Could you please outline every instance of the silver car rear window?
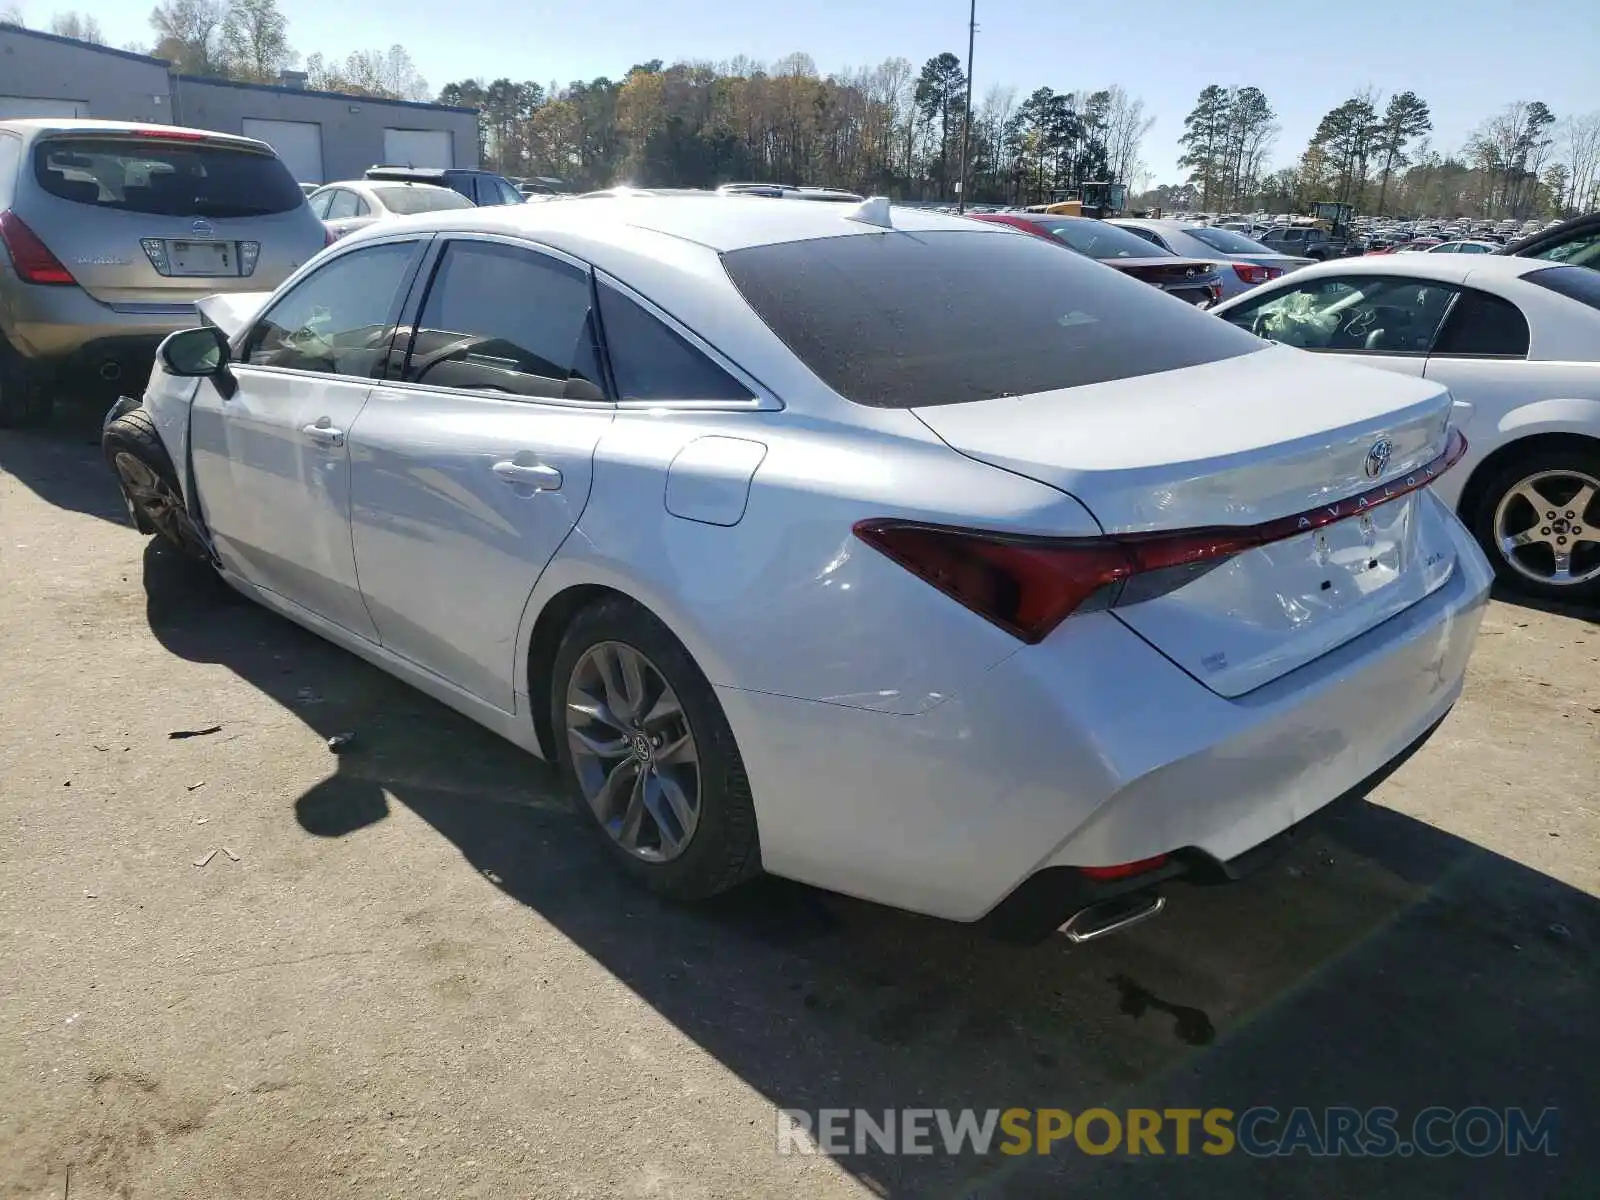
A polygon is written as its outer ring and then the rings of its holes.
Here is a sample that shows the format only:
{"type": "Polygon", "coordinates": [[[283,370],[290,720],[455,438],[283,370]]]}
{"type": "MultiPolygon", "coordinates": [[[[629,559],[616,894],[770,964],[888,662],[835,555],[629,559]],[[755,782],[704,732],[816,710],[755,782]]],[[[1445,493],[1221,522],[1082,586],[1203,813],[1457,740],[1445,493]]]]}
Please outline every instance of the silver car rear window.
{"type": "Polygon", "coordinates": [[[1268,344],[1141,281],[1034,235],[952,231],[852,235],[751,247],[723,253],[724,266],[744,299],[799,359],[833,389],[851,401],[874,407],[918,407],[1023,395],[1168,371],[1260,351],[1268,344]]]}
{"type": "Polygon", "coordinates": [[[86,206],[153,215],[226,218],[264,215],[293,211],[306,199],[287,168],[276,157],[253,151],[208,144],[125,137],[44,139],[34,148],[34,175],[39,186],[51,195],[86,206]]]}

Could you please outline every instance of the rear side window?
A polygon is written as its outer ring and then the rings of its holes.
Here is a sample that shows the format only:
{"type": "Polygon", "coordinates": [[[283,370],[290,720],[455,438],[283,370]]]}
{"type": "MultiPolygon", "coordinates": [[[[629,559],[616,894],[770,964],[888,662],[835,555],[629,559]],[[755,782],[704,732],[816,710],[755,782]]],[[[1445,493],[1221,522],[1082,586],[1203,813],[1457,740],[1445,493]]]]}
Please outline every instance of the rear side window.
{"type": "Polygon", "coordinates": [[[407,360],[405,378],[414,383],[535,398],[602,399],[591,317],[590,281],[587,272],[548,256],[498,243],[458,241],[448,244],[433,278],[407,360]]]}
{"type": "Polygon", "coordinates": [[[374,188],[375,193],[389,212],[402,215],[453,209],[463,209],[473,207],[471,201],[452,189],[440,186],[419,185],[415,186],[395,186],[374,188]]]}
{"type": "Polygon", "coordinates": [[[1584,267],[1560,266],[1535,271],[1522,277],[1524,281],[1540,286],[1595,309],[1600,309],[1600,271],[1584,267]]]}
{"type": "Polygon", "coordinates": [[[289,212],[301,206],[306,198],[288,170],[276,157],[248,150],[199,143],[123,138],[72,138],[47,139],[36,146],[33,157],[35,177],[41,189],[54,196],[84,205],[161,216],[231,218],[289,212]]]}
{"type": "Polygon", "coordinates": [[[752,393],[682,337],[630,299],[602,284],[598,288],[600,316],[618,399],[626,401],[676,402],[689,401],[748,402],[752,393]]]}
{"type": "Polygon", "coordinates": [[[1529,350],[1529,329],[1526,319],[1516,306],[1502,298],[1470,289],[1463,289],[1432,348],[1432,354],[1465,357],[1524,358],[1529,350]]]}
{"type": "Polygon", "coordinates": [[[340,219],[353,218],[359,215],[359,198],[355,193],[345,189],[339,189],[333,193],[331,202],[327,208],[327,218],[332,219],[340,219]]]}
{"type": "Polygon", "coordinates": [[[747,302],[799,359],[833,389],[852,401],[875,407],[916,407],[1017,396],[1162,372],[1260,351],[1265,343],[1138,280],[1032,236],[953,230],[912,233],[858,234],[745,248],[723,254],[724,267],[747,302]]]}

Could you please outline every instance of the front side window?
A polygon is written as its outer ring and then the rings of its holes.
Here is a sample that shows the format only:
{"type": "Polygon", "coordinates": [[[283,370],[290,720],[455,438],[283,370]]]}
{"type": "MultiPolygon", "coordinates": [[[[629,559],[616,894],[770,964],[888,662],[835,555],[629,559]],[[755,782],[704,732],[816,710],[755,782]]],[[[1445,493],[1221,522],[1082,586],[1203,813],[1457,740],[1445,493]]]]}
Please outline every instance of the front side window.
{"type": "Polygon", "coordinates": [[[702,401],[745,403],[753,399],[750,389],[739,383],[682,337],[629,298],[603,284],[597,287],[601,320],[618,400],[663,403],[702,401]]]}
{"type": "Polygon", "coordinates": [[[1463,289],[1433,347],[1432,354],[1460,357],[1525,358],[1528,352],[1530,339],[1528,323],[1516,305],[1500,297],[1472,289],[1463,289]]]}
{"type": "Polygon", "coordinates": [[[355,193],[347,189],[336,189],[327,211],[327,219],[335,219],[352,218],[358,216],[359,199],[355,193]]]}
{"type": "Polygon", "coordinates": [[[382,378],[400,291],[418,247],[408,242],[366,247],[341,256],[315,271],[274,302],[254,327],[242,347],[240,361],[245,364],[365,378],[382,378]]]}
{"type": "Polygon", "coordinates": [[[1170,247],[1165,244],[1157,232],[1149,228],[1140,226],[1120,226],[1129,232],[1164,250],[1170,250],[1170,247]]]}
{"type": "Polygon", "coordinates": [[[40,141],[32,157],[36,181],[48,194],[84,205],[152,215],[231,218],[290,212],[304,203],[304,195],[283,162],[267,153],[225,145],[135,137],[95,137],[61,136],[40,141]]]}
{"type": "Polygon", "coordinates": [[[1528,256],[1566,265],[1583,266],[1600,268],[1600,228],[1596,228],[1528,256]]]}
{"type": "Polygon", "coordinates": [[[1395,277],[1326,277],[1288,288],[1220,315],[1228,322],[1274,342],[1309,350],[1395,354],[1426,354],[1445,315],[1455,289],[1429,281],[1395,277]]]}
{"type": "Polygon", "coordinates": [[[590,310],[590,280],[588,272],[543,254],[494,242],[454,241],[448,244],[435,271],[409,351],[404,377],[414,383],[531,398],[603,399],[590,310]]]}

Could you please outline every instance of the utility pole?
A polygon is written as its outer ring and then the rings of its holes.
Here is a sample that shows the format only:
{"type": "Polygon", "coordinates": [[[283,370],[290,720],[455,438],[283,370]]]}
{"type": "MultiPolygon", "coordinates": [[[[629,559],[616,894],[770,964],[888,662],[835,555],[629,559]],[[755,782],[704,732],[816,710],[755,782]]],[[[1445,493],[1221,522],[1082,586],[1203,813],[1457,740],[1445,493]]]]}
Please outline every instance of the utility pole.
{"type": "Polygon", "coordinates": [[[969,21],[969,42],[966,69],[966,89],[965,112],[963,123],[963,141],[961,151],[958,187],[958,213],[966,210],[968,165],[972,117],[972,92],[973,88],[972,71],[976,24],[976,0],[970,0],[969,21]]]}

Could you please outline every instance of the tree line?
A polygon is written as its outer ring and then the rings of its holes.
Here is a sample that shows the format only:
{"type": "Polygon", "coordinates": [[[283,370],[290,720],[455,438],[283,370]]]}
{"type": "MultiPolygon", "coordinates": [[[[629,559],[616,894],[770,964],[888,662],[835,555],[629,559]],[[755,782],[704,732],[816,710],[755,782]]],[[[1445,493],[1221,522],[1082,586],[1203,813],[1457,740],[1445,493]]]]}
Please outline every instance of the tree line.
{"type": "MultiPolygon", "coordinates": [[[[333,57],[295,52],[276,0],[163,0],[151,11],[152,43],[127,47],[168,59],[184,73],[270,83],[298,65],[310,88],[409,100],[432,99],[479,109],[480,162],[509,176],[552,176],[579,190],[620,184],[699,187],[737,179],[828,184],[902,199],[953,200],[967,159],[967,200],[974,203],[1032,203],[1070,194],[1088,180],[1142,184],[1150,175],[1139,154],[1155,117],[1122,87],[991,89],[973,105],[969,137],[966,76],[959,56],[945,51],[917,67],[902,57],[824,75],[804,53],[766,65],[742,58],[720,63],[652,61],[634,66],[621,77],[561,83],[471,78],[448,83],[434,95],[402,46],[333,57]]],[[[1516,101],[1484,120],[1458,151],[1443,151],[1431,142],[1432,115],[1426,100],[1409,90],[1384,98],[1369,88],[1328,110],[1294,164],[1273,168],[1280,123],[1267,95],[1258,87],[1209,85],[1183,120],[1181,178],[1135,196],[1140,205],[1219,211],[1302,211],[1316,200],[1340,200],[1372,214],[1493,217],[1557,216],[1600,208],[1600,112],[1559,117],[1540,101],[1516,101]]],[[[98,44],[105,40],[94,16],[67,11],[51,17],[52,31],[98,44]]],[[[21,24],[15,7],[0,10],[0,20],[21,24]]]]}
{"type": "Polygon", "coordinates": [[[1573,115],[1561,120],[1541,101],[1515,101],[1481,122],[1459,152],[1442,152],[1427,138],[1433,127],[1429,103],[1409,89],[1384,98],[1369,89],[1348,98],[1323,115],[1296,164],[1269,171],[1265,166],[1279,128],[1267,98],[1258,88],[1205,87],[1185,120],[1179,167],[1189,173],[1181,183],[1165,184],[1140,198],[1144,203],[1169,207],[1195,207],[1210,211],[1303,211],[1316,200],[1350,203],[1360,212],[1419,216],[1500,218],[1559,217],[1600,208],[1600,112],[1573,115]]]}
{"type": "Polygon", "coordinates": [[[769,65],[742,59],[721,63],[636,64],[619,80],[604,78],[565,84],[470,79],[448,84],[439,92],[441,101],[480,108],[482,161],[507,175],[556,177],[580,189],[626,182],[640,186],[704,186],[734,180],[776,180],[833,185],[902,198],[948,200],[957,197],[963,148],[967,156],[967,198],[974,202],[1031,202],[1071,190],[1086,181],[1126,178],[1138,169],[1139,144],[1152,123],[1141,102],[1117,87],[1060,92],[1040,87],[1019,102],[1014,89],[994,88],[974,105],[970,141],[966,140],[966,76],[959,59],[948,51],[928,59],[919,70],[903,57],[823,76],[808,55],[795,54],[769,65]]]}

